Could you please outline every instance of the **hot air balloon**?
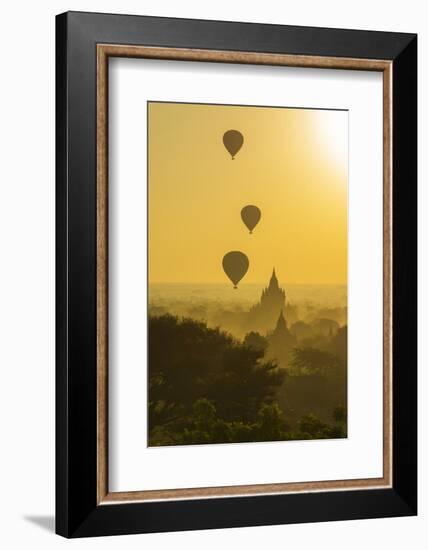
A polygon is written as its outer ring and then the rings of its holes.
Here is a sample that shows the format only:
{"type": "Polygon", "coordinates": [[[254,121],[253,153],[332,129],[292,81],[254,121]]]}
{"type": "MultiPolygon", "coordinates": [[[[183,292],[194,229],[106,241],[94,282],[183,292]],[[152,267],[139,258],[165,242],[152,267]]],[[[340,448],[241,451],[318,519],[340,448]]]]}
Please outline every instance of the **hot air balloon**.
{"type": "Polygon", "coordinates": [[[237,288],[237,285],[243,277],[248,271],[249,263],[248,257],[243,253],[239,251],[231,251],[226,254],[223,258],[222,264],[224,271],[233,284],[235,289],[237,288]]]}
{"type": "Polygon", "coordinates": [[[252,205],[246,205],[241,211],[241,216],[242,220],[246,226],[249,230],[251,235],[254,228],[255,228],[259,221],[261,217],[261,213],[260,209],[256,206],[252,205]]]}
{"type": "Polygon", "coordinates": [[[243,135],[239,131],[235,130],[227,130],[223,136],[223,142],[225,147],[230,154],[233,161],[236,154],[238,153],[242,146],[244,141],[243,135]]]}

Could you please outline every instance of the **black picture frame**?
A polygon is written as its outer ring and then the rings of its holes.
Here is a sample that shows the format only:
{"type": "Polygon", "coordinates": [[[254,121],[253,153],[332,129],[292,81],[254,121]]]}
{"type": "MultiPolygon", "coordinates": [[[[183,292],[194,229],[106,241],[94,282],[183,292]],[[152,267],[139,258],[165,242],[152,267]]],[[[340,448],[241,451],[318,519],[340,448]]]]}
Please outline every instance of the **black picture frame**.
{"type": "Polygon", "coordinates": [[[56,17],[56,409],[56,533],[66,537],[78,537],[294,523],[415,515],[417,511],[417,94],[417,35],[410,34],[119,15],[69,12],[56,17]],[[327,491],[290,494],[124,503],[97,505],[97,473],[96,270],[96,173],[97,169],[96,114],[96,46],[101,43],[316,56],[326,56],[392,61],[392,80],[392,171],[393,183],[392,206],[392,294],[393,300],[392,319],[393,479],[391,488],[327,491]]]}

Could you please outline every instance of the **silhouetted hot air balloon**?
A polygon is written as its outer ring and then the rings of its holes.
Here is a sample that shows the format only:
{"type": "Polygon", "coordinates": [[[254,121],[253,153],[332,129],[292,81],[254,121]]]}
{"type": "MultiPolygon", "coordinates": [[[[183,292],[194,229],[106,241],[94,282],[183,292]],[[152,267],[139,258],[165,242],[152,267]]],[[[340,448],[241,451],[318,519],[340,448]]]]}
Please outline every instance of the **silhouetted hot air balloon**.
{"type": "Polygon", "coordinates": [[[246,205],[241,211],[241,216],[242,220],[246,226],[249,230],[250,234],[252,234],[252,230],[256,227],[261,217],[261,213],[260,209],[256,206],[252,205],[246,205]]]}
{"type": "Polygon", "coordinates": [[[226,274],[233,284],[235,289],[237,288],[237,285],[243,277],[248,271],[249,263],[248,257],[243,253],[239,251],[231,251],[226,254],[223,258],[222,265],[224,270],[226,274]]]}
{"type": "Polygon", "coordinates": [[[243,135],[237,130],[228,130],[223,136],[223,142],[225,147],[230,154],[233,161],[235,156],[239,151],[243,145],[244,139],[243,135]]]}

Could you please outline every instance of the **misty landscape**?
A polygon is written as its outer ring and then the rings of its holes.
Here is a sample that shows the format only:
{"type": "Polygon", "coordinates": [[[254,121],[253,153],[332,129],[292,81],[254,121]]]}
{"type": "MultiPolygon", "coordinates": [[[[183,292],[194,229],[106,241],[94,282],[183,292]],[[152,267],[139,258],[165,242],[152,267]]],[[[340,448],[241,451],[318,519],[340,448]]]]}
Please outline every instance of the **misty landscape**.
{"type": "Polygon", "coordinates": [[[339,438],[346,437],[347,359],[347,288],[342,285],[288,285],[282,289],[274,271],[266,285],[242,284],[237,293],[230,285],[214,284],[209,285],[167,284],[151,285],[149,291],[149,441],[150,446],[339,438]]]}

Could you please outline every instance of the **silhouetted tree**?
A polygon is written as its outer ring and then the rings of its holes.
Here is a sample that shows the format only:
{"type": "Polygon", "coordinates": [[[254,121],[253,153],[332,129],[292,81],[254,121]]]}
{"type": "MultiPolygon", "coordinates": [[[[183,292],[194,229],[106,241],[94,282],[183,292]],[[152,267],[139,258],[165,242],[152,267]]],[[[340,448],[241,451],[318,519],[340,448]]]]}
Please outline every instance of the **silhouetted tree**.
{"type": "Polygon", "coordinates": [[[339,328],[337,332],[333,338],[329,346],[329,350],[343,361],[346,361],[347,357],[347,326],[339,328]]]}
{"type": "Polygon", "coordinates": [[[203,323],[188,319],[179,320],[171,315],[149,318],[149,426],[150,438],[157,434],[155,441],[161,444],[160,427],[168,431],[168,438],[175,433],[177,443],[182,434],[187,434],[184,442],[207,442],[213,438],[217,440],[228,439],[226,423],[238,423],[233,429],[241,433],[240,423],[256,423],[261,405],[273,402],[278,388],[282,382],[284,374],[273,362],[262,362],[263,351],[253,349],[234,340],[231,336],[216,329],[210,329],[203,323]],[[197,422],[204,414],[211,423],[209,429],[197,422]]]}
{"type": "Polygon", "coordinates": [[[302,347],[293,349],[293,356],[290,364],[294,375],[308,375],[315,374],[326,375],[331,370],[338,369],[344,364],[338,357],[330,353],[314,348],[300,348],[302,347]]]}
{"type": "Polygon", "coordinates": [[[251,331],[245,335],[244,341],[244,345],[253,349],[259,351],[265,352],[268,344],[267,339],[257,332],[251,331]]]}
{"type": "Polygon", "coordinates": [[[338,406],[333,409],[333,417],[334,421],[338,423],[342,423],[346,422],[347,416],[346,410],[344,406],[338,406]]]}
{"type": "Polygon", "coordinates": [[[304,437],[309,439],[312,438],[322,437],[325,433],[326,427],[329,428],[322,422],[313,414],[309,414],[301,419],[299,423],[299,428],[302,434],[306,434],[310,437],[304,437]]]}
{"type": "Polygon", "coordinates": [[[258,439],[261,441],[273,441],[286,439],[285,432],[289,429],[283,418],[283,414],[277,403],[272,404],[263,404],[258,413],[259,419],[258,426],[258,439]]]}

